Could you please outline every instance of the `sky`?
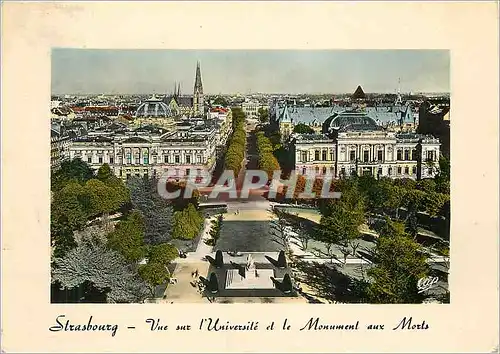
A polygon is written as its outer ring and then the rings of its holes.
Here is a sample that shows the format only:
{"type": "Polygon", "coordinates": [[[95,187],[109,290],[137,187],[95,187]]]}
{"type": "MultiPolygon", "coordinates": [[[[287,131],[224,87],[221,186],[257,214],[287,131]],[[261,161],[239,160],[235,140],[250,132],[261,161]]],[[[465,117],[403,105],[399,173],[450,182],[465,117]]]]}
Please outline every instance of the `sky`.
{"type": "Polygon", "coordinates": [[[196,62],[200,61],[204,94],[235,93],[351,93],[360,85],[368,93],[393,93],[397,91],[399,78],[401,92],[449,92],[450,59],[448,50],[173,50],[120,50],[53,48],[52,53],[52,94],[159,94],[172,93],[175,82],[180,83],[182,94],[192,94],[194,85],[196,62]]]}

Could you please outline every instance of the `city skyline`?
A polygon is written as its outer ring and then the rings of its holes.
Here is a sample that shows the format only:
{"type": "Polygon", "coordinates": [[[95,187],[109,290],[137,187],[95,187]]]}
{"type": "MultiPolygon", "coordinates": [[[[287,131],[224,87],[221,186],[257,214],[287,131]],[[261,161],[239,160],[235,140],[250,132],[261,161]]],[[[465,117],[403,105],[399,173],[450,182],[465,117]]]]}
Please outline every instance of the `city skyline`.
{"type": "Polygon", "coordinates": [[[52,52],[52,94],[168,94],[173,92],[175,83],[180,84],[182,94],[192,94],[195,76],[196,62],[200,62],[205,94],[252,93],[335,94],[353,92],[359,84],[367,93],[395,93],[399,86],[402,93],[413,92],[449,92],[449,50],[148,50],[86,49],[54,48],[52,52]]]}

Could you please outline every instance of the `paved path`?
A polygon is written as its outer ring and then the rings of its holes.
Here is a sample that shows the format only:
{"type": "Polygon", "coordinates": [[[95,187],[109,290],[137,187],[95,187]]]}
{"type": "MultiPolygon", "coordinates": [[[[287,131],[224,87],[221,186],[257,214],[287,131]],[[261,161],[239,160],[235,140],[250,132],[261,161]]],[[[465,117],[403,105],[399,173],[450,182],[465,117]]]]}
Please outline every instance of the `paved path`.
{"type": "Polygon", "coordinates": [[[203,298],[197,287],[194,283],[196,280],[191,274],[198,269],[199,275],[206,277],[209,267],[209,262],[198,261],[196,262],[177,263],[176,267],[172,276],[177,279],[177,283],[168,285],[165,292],[166,299],[164,301],[168,303],[172,302],[177,303],[208,303],[208,299],[203,298]]]}
{"type": "MultiPolygon", "coordinates": [[[[211,221],[217,217],[215,216],[205,220],[203,232],[198,244],[195,252],[190,252],[186,254],[187,258],[177,258],[174,262],[176,265],[172,277],[178,280],[173,284],[169,284],[165,291],[165,299],[159,300],[160,303],[208,303],[207,299],[202,297],[198,289],[194,284],[195,280],[192,274],[194,271],[198,270],[200,276],[207,277],[210,264],[205,257],[208,255],[214,257],[213,247],[206,245],[205,241],[210,238],[211,221]]],[[[271,206],[269,201],[261,196],[265,189],[264,188],[256,193],[252,193],[249,199],[226,200],[228,213],[224,214],[224,220],[233,221],[270,221],[273,217],[271,206]]],[[[232,298],[225,301],[230,302],[242,302],[247,303],[254,302],[258,303],[279,302],[305,302],[303,298],[290,299],[284,298],[232,298]]],[[[266,255],[276,260],[279,252],[251,252],[256,262],[268,262],[266,255]]],[[[246,169],[250,161],[246,159],[244,164],[239,172],[236,183],[239,189],[243,183],[243,180],[246,169]]],[[[232,257],[224,253],[225,260],[240,263],[246,262],[246,257],[232,257]]],[[[255,153],[246,150],[245,158],[249,157],[255,162],[255,153]]],[[[209,192],[211,188],[205,188],[204,193],[209,192]]],[[[224,302],[223,298],[216,302],[224,302]]]]}

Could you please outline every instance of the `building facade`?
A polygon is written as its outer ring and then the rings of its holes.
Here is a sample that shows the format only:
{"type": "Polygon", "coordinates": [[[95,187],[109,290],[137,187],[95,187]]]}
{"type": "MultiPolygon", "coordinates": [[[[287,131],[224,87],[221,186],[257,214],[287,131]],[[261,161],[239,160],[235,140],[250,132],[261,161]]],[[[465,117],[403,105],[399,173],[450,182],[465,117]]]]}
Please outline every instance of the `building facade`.
{"type": "Polygon", "coordinates": [[[336,178],[346,177],[354,174],[361,175],[371,175],[375,177],[406,178],[418,179],[434,177],[437,172],[438,163],[440,152],[440,143],[438,139],[431,136],[412,133],[405,133],[389,131],[377,125],[375,121],[363,113],[356,112],[339,114],[326,120],[323,126],[323,134],[302,134],[293,136],[292,149],[295,160],[295,169],[297,174],[319,177],[330,175],[336,178]]]}
{"type": "Polygon", "coordinates": [[[58,169],[63,161],[69,157],[69,151],[71,144],[71,139],[70,135],[66,134],[60,126],[51,128],[51,170],[54,171],[58,169]]]}
{"type": "Polygon", "coordinates": [[[70,148],[69,155],[71,159],[80,158],[96,170],[105,163],[109,164],[115,175],[123,179],[133,176],[159,176],[168,171],[174,179],[181,179],[194,171],[201,175],[202,171],[211,171],[214,167],[216,155],[215,129],[202,126],[198,126],[187,129],[180,129],[174,132],[156,133],[152,131],[142,133],[132,132],[123,135],[95,136],[89,136],[75,140],[70,148]]]}
{"type": "Polygon", "coordinates": [[[259,119],[259,109],[261,108],[265,108],[267,107],[260,104],[261,103],[255,101],[249,100],[247,100],[241,104],[242,111],[243,111],[248,119],[259,119]]]}
{"type": "Polygon", "coordinates": [[[422,134],[431,134],[439,138],[442,143],[442,151],[443,155],[449,158],[450,156],[450,109],[449,100],[445,99],[440,99],[433,102],[429,100],[422,103],[419,108],[419,121],[418,132],[422,134]]]}
{"type": "Polygon", "coordinates": [[[228,108],[216,107],[210,109],[207,113],[207,120],[214,122],[217,128],[216,131],[216,141],[218,146],[225,146],[232,132],[232,111],[228,108]]]}

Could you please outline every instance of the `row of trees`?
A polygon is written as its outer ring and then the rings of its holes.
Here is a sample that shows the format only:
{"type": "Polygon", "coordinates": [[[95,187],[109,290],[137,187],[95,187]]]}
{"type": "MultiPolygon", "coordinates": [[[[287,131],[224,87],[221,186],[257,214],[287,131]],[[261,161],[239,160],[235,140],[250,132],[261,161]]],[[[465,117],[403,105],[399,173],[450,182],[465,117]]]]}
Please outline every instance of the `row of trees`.
{"type": "Polygon", "coordinates": [[[65,289],[80,289],[78,299],[70,299],[70,301],[97,301],[95,296],[108,302],[141,302],[147,295],[147,285],[137,272],[137,262],[145,253],[143,234],[143,216],[136,212],[130,214],[114,228],[107,215],[118,210],[125,211],[130,199],[130,193],[121,180],[113,175],[108,165],[103,165],[95,175],[87,164],[77,158],[63,163],[61,167],[52,177],[51,228],[52,243],[54,252],[52,261],[52,281],[55,286],[65,289]]]}
{"type": "MultiPolygon", "coordinates": [[[[53,191],[51,232],[54,248],[52,280],[54,284],[65,289],[82,288],[84,298],[98,294],[107,302],[139,302],[152,295],[156,286],[166,282],[170,276],[168,266],[179,254],[177,249],[170,242],[173,238],[186,239],[195,238],[203,223],[203,218],[196,207],[197,196],[190,199],[169,201],[160,197],[157,191],[159,182],[154,179],[133,177],[128,180],[127,188],[122,181],[113,175],[108,165],[103,165],[95,175],[88,165],[80,160],[73,160],[64,164],[54,177],[54,185],[59,189],[53,191]],[[124,213],[119,222],[109,222],[107,215],[119,209],[124,213]]],[[[184,188],[180,184],[174,188],[184,188]]]]}
{"type": "Polygon", "coordinates": [[[224,166],[226,170],[232,170],[235,176],[237,176],[240,170],[243,160],[245,156],[246,140],[245,125],[245,115],[241,108],[235,106],[232,110],[232,124],[233,132],[229,142],[227,150],[225,156],[224,166]]]}
{"type": "Polygon", "coordinates": [[[282,144],[282,138],[280,132],[269,125],[263,127],[256,130],[256,134],[263,133],[265,137],[267,137],[272,147],[272,152],[278,163],[282,172],[282,178],[289,178],[290,173],[295,167],[295,161],[292,154],[286,146],[282,144]]]}
{"type": "Polygon", "coordinates": [[[65,162],[57,174],[57,180],[53,185],[58,187],[52,191],[51,214],[51,235],[54,252],[58,255],[62,255],[76,245],[73,235],[73,231],[82,230],[91,219],[101,215],[105,219],[113,212],[118,210],[129,202],[129,192],[120,179],[111,174],[109,166],[105,165],[99,170],[97,176],[94,177],[93,172],[85,163],[77,159],[70,162],[65,162]]]}
{"type": "MultiPolygon", "coordinates": [[[[406,231],[405,224],[386,217],[378,230],[379,235],[375,249],[371,250],[365,250],[364,257],[370,259],[373,265],[366,272],[362,269],[363,279],[356,282],[357,301],[376,303],[420,303],[423,299],[417,288],[418,279],[429,274],[429,268],[422,247],[406,231]]],[[[306,221],[297,216],[282,212],[277,213],[281,223],[294,226],[297,234],[296,238],[301,242],[303,249],[307,248],[309,237],[324,243],[325,251],[319,251],[330,257],[331,261],[338,260],[345,265],[349,256],[357,256],[360,245],[360,227],[365,221],[365,205],[358,189],[344,190],[341,200],[331,204],[322,216],[320,224],[310,230],[306,225],[306,221]],[[338,259],[336,255],[339,250],[344,259],[338,259]]],[[[287,243],[291,240],[283,239],[287,243]]]]}
{"type": "Polygon", "coordinates": [[[419,293],[417,286],[419,279],[428,275],[430,270],[426,260],[426,256],[422,249],[421,245],[414,240],[410,235],[405,232],[404,224],[399,222],[394,222],[387,218],[382,230],[380,230],[380,236],[377,240],[377,244],[372,256],[372,261],[374,266],[367,271],[370,281],[367,286],[366,291],[366,295],[369,301],[373,303],[420,303],[424,298],[423,294],[419,293]]]}
{"type": "MultiPolygon", "coordinates": [[[[290,198],[287,196],[288,192],[288,187],[286,186],[279,190],[275,198],[277,201],[284,202],[286,201],[291,202],[296,202],[300,201],[302,203],[312,203],[317,204],[317,202],[321,197],[323,185],[323,180],[315,178],[313,179],[308,179],[302,175],[297,175],[296,178],[294,191],[292,197],[290,198]],[[307,197],[301,194],[306,191],[306,186],[308,192],[314,193],[314,196],[307,197]]],[[[335,191],[335,183],[332,183],[330,186],[329,192],[335,191]]]]}
{"type": "MultiPolygon", "coordinates": [[[[342,192],[339,200],[318,200],[322,216],[319,225],[311,230],[304,230],[304,222],[298,217],[281,212],[279,217],[295,224],[301,243],[307,248],[307,235],[324,243],[326,252],[333,260],[339,252],[344,256],[341,263],[346,264],[349,256],[359,257],[358,252],[360,244],[362,226],[368,220],[376,221],[371,223],[378,235],[375,249],[365,251],[363,255],[372,261],[372,266],[364,273],[367,277],[359,283],[361,300],[376,303],[420,303],[424,298],[417,288],[418,279],[429,274],[430,270],[426,260],[426,251],[416,240],[418,230],[417,213],[425,213],[430,217],[449,218],[449,166],[446,160],[441,160],[438,175],[433,179],[417,181],[406,179],[393,180],[384,178],[376,179],[370,176],[356,177],[335,181],[331,190],[342,192]]],[[[442,242],[438,242],[439,255],[449,256],[449,248],[442,242]]],[[[313,182],[313,192],[321,191],[322,183],[319,179],[313,182]]],[[[299,176],[297,185],[296,194],[302,190],[304,181],[299,176]]]]}
{"type": "Polygon", "coordinates": [[[318,237],[328,245],[337,244],[344,257],[344,264],[348,255],[356,255],[359,246],[360,228],[367,218],[375,218],[379,221],[373,224],[379,236],[375,249],[368,254],[374,265],[367,272],[369,279],[366,283],[365,295],[368,301],[376,303],[420,303],[424,298],[417,288],[418,279],[427,275],[430,270],[426,260],[426,252],[416,240],[418,232],[417,214],[422,211],[432,217],[449,217],[449,195],[446,188],[449,183],[449,172],[446,176],[446,161],[442,161],[439,173],[435,179],[416,181],[409,179],[399,179],[393,180],[385,178],[375,179],[370,176],[362,176],[340,181],[335,185],[342,194],[340,200],[331,200],[322,203],[322,215],[318,237]],[[401,216],[400,210],[406,211],[401,216]]]}
{"type": "MultiPolygon", "coordinates": [[[[396,179],[384,178],[376,179],[371,176],[354,177],[349,179],[331,181],[329,192],[340,192],[347,195],[354,193],[363,200],[363,213],[377,215],[388,215],[396,219],[401,219],[400,210],[405,209],[405,221],[420,212],[426,213],[432,217],[441,216],[446,217],[449,213],[449,194],[440,192],[441,188],[435,180],[429,179],[418,181],[407,179],[396,179]]],[[[308,198],[302,198],[299,200],[306,203],[311,201],[319,205],[323,213],[328,213],[328,210],[336,201],[321,198],[324,180],[320,179],[309,179],[299,174],[296,179],[294,194],[290,201],[296,201],[301,193],[305,192],[307,185],[307,190],[312,192],[315,196],[308,198]]],[[[287,187],[283,187],[276,196],[276,200],[283,201],[287,199],[287,187]]],[[[436,179],[441,178],[439,174],[436,179]]]]}
{"type": "Polygon", "coordinates": [[[265,136],[266,135],[260,131],[256,133],[256,145],[258,156],[259,168],[267,173],[269,179],[272,179],[275,170],[280,170],[280,166],[278,161],[273,153],[274,151],[273,146],[269,138],[265,136]]]}

